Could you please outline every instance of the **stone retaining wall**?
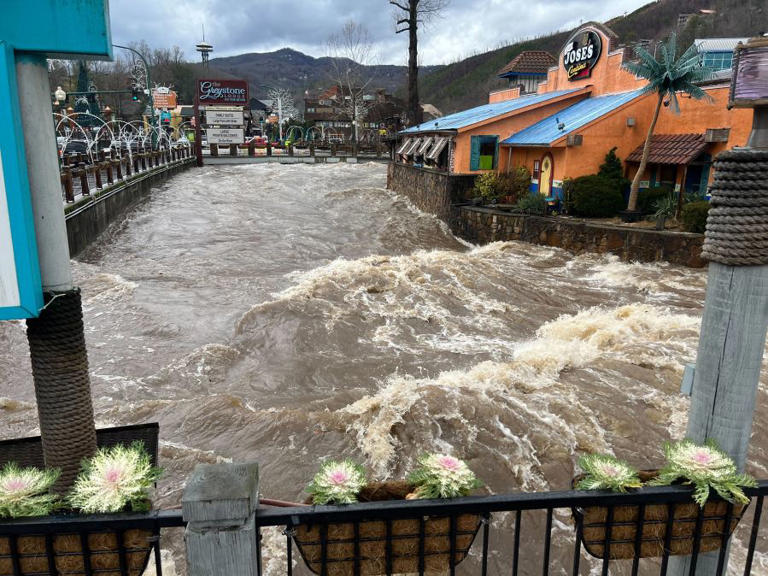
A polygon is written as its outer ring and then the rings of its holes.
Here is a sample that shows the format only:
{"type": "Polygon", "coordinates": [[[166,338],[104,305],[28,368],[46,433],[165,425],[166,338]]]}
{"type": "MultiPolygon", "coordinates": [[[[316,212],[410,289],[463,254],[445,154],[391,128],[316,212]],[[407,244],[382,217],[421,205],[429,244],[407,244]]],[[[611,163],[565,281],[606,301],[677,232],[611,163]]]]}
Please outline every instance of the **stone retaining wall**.
{"type": "Polygon", "coordinates": [[[107,190],[84,198],[75,205],[68,208],[65,215],[70,256],[74,257],[81,252],[129,208],[148,194],[152,188],[172,175],[195,165],[195,158],[188,158],[167,166],[163,166],[152,171],[141,173],[107,190]]]}
{"type": "Polygon", "coordinates": [[[424,211],[435,215],[447,221],[451,218],[453,204],[463,201],[469,197],[474,185],[475,175],[450,175],[443,172],[422,168],[415,167],[400,163],[391,162],[388,167],[387,188],[408,197],[415,206],[424,211]]]}
{"type": "Polygon", "coordinates": [[[589,252],[618,254],[623,260],[648,262],[663,261],[691,267],[703,267],[707,263],[700,257],[704,236],[700,234],[642,229],[629,227],[598,224],[575,219],[545,217],[510,213],[482,207],[460,206],[454,208],[453,216],[450,220],[451,226],[456,234],[472,242],[481,244],[496,241],[519,240],[537,244],[563,248],[575,253],[589,252]]]}

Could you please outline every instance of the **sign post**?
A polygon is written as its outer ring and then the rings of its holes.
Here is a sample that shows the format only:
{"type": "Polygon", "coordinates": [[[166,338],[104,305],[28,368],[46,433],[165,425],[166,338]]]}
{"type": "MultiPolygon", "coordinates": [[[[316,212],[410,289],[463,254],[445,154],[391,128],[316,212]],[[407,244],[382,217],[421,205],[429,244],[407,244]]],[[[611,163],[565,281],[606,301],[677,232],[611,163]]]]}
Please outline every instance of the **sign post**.
{"type": "Polygon", "coordinates": [[[54,489],[63,494],[73,482],[82,459],[96,451],[95,432],[79,290],[73,286],[61,194],[46,58],[112,59],[107,0],[5,0],[0,25],[0,218],[0,319],[27,318],[27,329],[45,462],[47,467],[58,467],[63,471],[54,489]]]}
{"type": "Polygon", "coordinates": [[[230,145],[243,143],[243,108],[248,105],[248,83],[241,80],[198,79],[195,98],[195,146],[198,166],[203,166],[202,145],[202,124],[200,116],[200,108],[204,106],[206,113],[206,135],[209,144],[221,144],[230,145]]]}

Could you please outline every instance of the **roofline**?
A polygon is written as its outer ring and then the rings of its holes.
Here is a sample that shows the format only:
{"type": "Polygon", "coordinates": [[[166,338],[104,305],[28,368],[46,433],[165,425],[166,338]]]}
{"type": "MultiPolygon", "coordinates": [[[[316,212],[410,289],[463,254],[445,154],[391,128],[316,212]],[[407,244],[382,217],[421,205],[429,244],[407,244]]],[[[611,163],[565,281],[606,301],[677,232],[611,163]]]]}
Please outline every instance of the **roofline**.
{"type": "MultiPolygon", "coordinates": [[[[616,108],[578,128],[577,130],[582,130],[591,127],[592,125],[601,121],[605,118],[613,115],[619,112],[642,97],[651,94],[651,92],[641,92],[640,94],[616,108]]],[[[567,138],[568,134],[566,134],[551,142],[550,145],[556,145],[563,142],[567,138]]]]}
{"type": "Polygon", "coordinates": [[[593,85],[590,84],[574,91],[563,94],[557,97],[519,108],[513,110],[503,114],[456,129],[460,133],[509,117],[540,107],[544,105],[553,103],[560,102],[566,99],[590,93],[592,91],[593,85]]]}
{"type": "Polygon", "coordinates": [[[531,144],[527,143],[521,144],[516,144],[504,143],[503,140],[499,142],[499,146],[514,147],[541,147],[539,146],[553,147],[562,144],[569,134],[578,130],[582,130],[587,128],[607,117],[617,113],[636,101],[641,97],[652,93],[648,92],[646,93],[641,93],[637,96],[614,109],[577,128],[546,144],[531,144]]]}
{"type": "Polygon", "coordinates": [[[404,130],[396,133],[398,136],[413,137],[417,135],[441,134],[450,135],[457,135],[457,129],[444,129],[442,130],[438,129],[436,130],[427,130],[416,132],[409,133],[404,130]]]}
{"type": "MultiPolygon", "coordinates": [[[[500,78],[503,78],[511,76],[546,76],[548,71],[540,72],[520,72],[510,71],[503,74],[496,75],[500,78]]],[[[547,70],[550,68],[548,66],[547,70]]]]}

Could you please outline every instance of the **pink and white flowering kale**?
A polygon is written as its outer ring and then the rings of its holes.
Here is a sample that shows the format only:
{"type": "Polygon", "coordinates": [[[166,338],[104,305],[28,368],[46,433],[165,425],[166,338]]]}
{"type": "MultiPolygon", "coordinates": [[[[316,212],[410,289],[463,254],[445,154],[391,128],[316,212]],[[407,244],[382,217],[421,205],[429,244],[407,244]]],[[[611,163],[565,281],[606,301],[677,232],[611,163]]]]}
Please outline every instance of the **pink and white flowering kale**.
{"type": "Polygon", "coordinates": [[[613,456],[605,454],[589,454],[581,456],[578,463],[585,474],[576,485],[577,490],[610,490],[616,492],[624,492],[629,488],[638,488],[642,486],[637,470],[624,461],[618,459],[613,456]]]}
{"type": "Polygon", "coordinates": [[[57,496],[48,493],[51,486],[55,483],[59,476],[59,470],[42,470],[35,468],[22,468],[10,461],[0,472],[0,517],[7,518],[13,518],[29,516],[41,516],[50,514],[57,503],[57,496]]]}
{"type": "Polygon", "coordinates": [[[451,498],[468,495],[470,491],[483,485],[475,475],[462,460],[446,454],[426,454],[420,458],[418,468],[408,476],[408,481],[415,486],[415,497],[424,499],[435,498],[451,498]]]}
{"type": "Polygon", "coordinates": [[[109,448],[102,448],[92,458],[84,460],[81,471],[69,496],[69,501],[72,506],[86,513],[109,513],[123,511],[129,509],[133,511],[143,511],[149,508],[148,490],[160,475],[160,469],[152,466],[151,461],[141,442],[137,442],[129,447],[119,444],[109,448]]]}
{"type": "Polygon", "coordinates": [[[688,438],[679,443],[665,443],[666,464],[660,471],[658,477],[652,481],[652,485],[668,485],[680,480],[685,484],[694,486],[694,499],[702,508],[710,496],[710,489],[714,489],[723,499],[731,502],[745,504],[749,502],[741,487],[756,486],[756,481],[751,476],[738,473],[736,465],[729,455],[720,449],[714,439],[707,440],[704,445],[699,445],[688,438]]]}
{"type": "Polygon", "coordinates": [[[318,505],[331,504],[344,504],[356,502],[358,493],[366,486],[365,472],[362,466],[350,460],[342,461],[328,461],[322,465],[319,472],[315,475],[311,484],[307,487],[306,491],[311,494],[313,503],[318,505]]]}

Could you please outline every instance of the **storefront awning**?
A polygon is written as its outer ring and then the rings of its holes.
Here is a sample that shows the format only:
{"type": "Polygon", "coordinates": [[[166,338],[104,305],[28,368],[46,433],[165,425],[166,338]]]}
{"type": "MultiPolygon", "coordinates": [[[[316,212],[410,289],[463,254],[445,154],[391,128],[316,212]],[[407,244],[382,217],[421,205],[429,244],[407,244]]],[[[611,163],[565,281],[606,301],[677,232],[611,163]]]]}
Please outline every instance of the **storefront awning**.
{"type": "MultiPolygon", "coordinates": [[[[693,161],[705,150],[707,145],[703,134],[660,134],[652,136],[648,163],[653,164],[686,165],[693,161]]],[[[627,156],[626,162],[638,163],[641,161],[644,143],[627,156]]]]}
{"type": "Polygon", "coordinates": [[[434,145],[431,149],[426,156],[427,160],[437,161],[438,157],[449,141],[449,138],[445,137],[437,139],[434,145]]]}
{"type": "Polygon", "coordinates": [[[397,148],[396,154],[401,155],[399,154],[404,154],[407,149],[413,144],[413,140],[412,138],[408,138],[403,141],[403,142],[398,149],[397,148]]]}
{"type": "Polygon", "coordinates": [[[425,137],[427,138],[424,138],[418,150],[418,155],[422,157],[433,143],[434,142],[434,138],[430,137],[425,137]]]}

